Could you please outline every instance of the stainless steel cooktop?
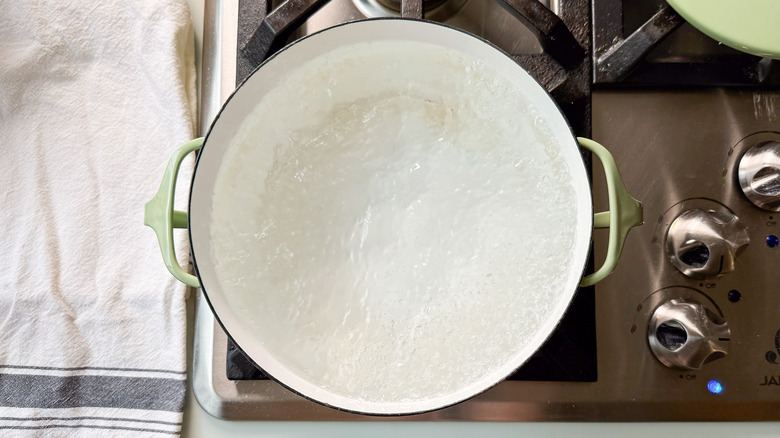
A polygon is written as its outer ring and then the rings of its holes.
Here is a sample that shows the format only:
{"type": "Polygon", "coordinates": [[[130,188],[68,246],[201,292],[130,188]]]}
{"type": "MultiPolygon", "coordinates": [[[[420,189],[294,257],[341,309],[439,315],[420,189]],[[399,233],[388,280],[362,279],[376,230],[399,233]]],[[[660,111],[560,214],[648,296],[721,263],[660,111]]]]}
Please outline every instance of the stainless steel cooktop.
{"type": "MultiPolygon", "coordinates": [[[[591,134],[613,152],[629,191],[645,204],[645,225],[631,232],[615,274],[595,287],[595,378],[581,381],[510,380],[475,398],[436,412],[390,420],[573,421],[776,420],[780,419],[780,311],[775,295],[780,279],[779,213],[757,207],[775,208],[780,198],[780,142],[780,93],[771,90],[776,64],[727,51],[701,37],[667,8],[654,1],[642,3],[651,19],[637,14],[634,2],[614,0],[572,1],[593,14],[595,49],[583,64],[589,81],[583,89],[582,71],[572,67],[568,78],[546,60],[537,37],[488,0],[461,0],[458,5],[442,3],[428,13],[458,27],[459,19],[475,33],[498,38],[497,42],[540,79],[564,108],[579,134],[591,134]],[[725,72],[719,57],[741,62],[739,72],[725,72]],[[623,33],[601,27],[600,22],[614,20],[617,14],[623,33]],[[648,42],[647,34],[657,39],[637,54],[631,51],[648,42]],[[491,22],[474,24],[473,17],[493,17],[491,22]],[[696,55],[681,59],[679,46],[696,55]]],[[[389,420],[336,411],[304,399],[271,380],[228,380],[226,361],[228,338],[214,319],[202,295],[197,296],[192,385],[198,402],[212,415],[231,420],[389,420]]],[[[236,62],[239,9],[238,0],[206,0],[200,125],[206,129],[239,77],[250,67],[236,62]]],[[[332,0],[288,39],[332,25],[332,19],[351,20],[388,11],[387,0],[332,0]]],[[[606,192],[599,164],[594,164],[594,200],[597,210],[606,210],[606,192]]],[[[594,233],[595,263],[603,258],[607,232],[594,233]]],[[[560,13],[562,0],[545,4],[560,13]]],[[[246,0],[240,8],[244,14],[255,2],[246,0]]]]}

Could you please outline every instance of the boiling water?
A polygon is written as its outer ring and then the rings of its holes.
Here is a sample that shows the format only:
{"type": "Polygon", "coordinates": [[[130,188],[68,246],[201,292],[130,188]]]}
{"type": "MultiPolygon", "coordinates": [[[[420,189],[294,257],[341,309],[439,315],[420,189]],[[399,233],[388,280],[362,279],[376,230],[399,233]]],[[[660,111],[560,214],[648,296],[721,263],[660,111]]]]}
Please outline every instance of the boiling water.
{"type": "Polygon", "coordinates": [[[257,105],[235,137],[221,165],[215,188],[211,229],[217,276],[232,306],[268,350],[296,374],[334,392],[369,401],[398,402],[436,398],[479,383],[485,375],[515,363],[569,292],[561,280],[569,276],[576,225],[574,184],[543,119],[523,92],[479,61],[439,47],[407,42],[361,43],[312,60],[287,77],[257,105]]]}

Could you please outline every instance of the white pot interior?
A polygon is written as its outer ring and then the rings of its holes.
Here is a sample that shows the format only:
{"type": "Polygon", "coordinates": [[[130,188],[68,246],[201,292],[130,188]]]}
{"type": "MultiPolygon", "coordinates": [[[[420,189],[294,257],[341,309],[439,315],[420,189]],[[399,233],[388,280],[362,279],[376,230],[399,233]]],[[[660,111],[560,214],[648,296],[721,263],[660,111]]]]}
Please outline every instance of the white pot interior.
{"type": "MultiPolygon", "coordinates": [[[[409,20],[387,19],[356,22],[336,27],[304,39],[283,50],[252,75],[232,97],[212,127],[200,157],[191,189],[190,224],[192,247],[203,288],[219,320],[241,348],[270,375],[297,392],[325,404],[347,410],[375,414],[404,414],[433,410],[465,400],[501,381],[533,354],[557,325],[578,286],[588,253],[592,222],[591,198],[585,169],[575,140],[559,109],[541,86],[508,56],[474,36],[437,24],[409,20]],[[449,301],[445,293],[420,305],[421,291],[414,292],[412,304],[397,304],[404,299],[399,291],[365,292],[374,303],[373,318],[361,308],[351,314],[332,301],[313,306],[293,300],[294,292],[285,292],[283,279],[272,279],[287,268],[275,269],[257,277],[248,276],[251,288],[233,286],[235,278],[226,282],[224,245],[219,241],[257,237],[253,216],[236,223],[237,233],[214,229],[214,206],[241,216],[243,207],[252,203],[266,187],[276,159],[285,146],[271,140],[311,123],[318,106],[327,106],[331,83],[344,103],[373,97],[371,93],[386,95],[395,88],[415,93],[415,79],[441,96],[431,96],[431,100],[461,99],[472,87],[476,94],[484,84],[478,77],[465,88],[456,85],[472,72],[468,65],[434,56],[436,50],[472,61],[476,69],[488,69],[501,78],[508,94],[519,92],[530,105],[528,111],[502,112],[489,120],[508,130],[532,120],[546,132],[540,163],[539,191],[560,183],[569,196],[547,196],[547,206],[536,215],[551,215],[525,231],[529,244],[524,247],[522,237],[507,218],[490,221],[507,226],[484,231],[484,241],[504,242],[502,233],[513,234],[505,240],[516,244],[517,259],[497,270],[495,282],[511,286],[475,301],[473,297],[462,301],[471,307],[463,310],[449,301]],[[215,187],[229,187],[220,180],[220,168],[237,161],[230,151],[236,137],[261,128],[264,138],[251,153],[241,154],[241,161],[259,176],[258,184],[247,184],[236,170],[237,185],[215,197],[215,187]],[[334,319],[328,312],[335,312],[342,324],[358,327],[354,334],[324,334],[322,350],[316,354],[308,337],[319,336],[296,326],[334,319]],[[409,64],[380,65],[371,60],[372,51],[381,52],[388,42],[426,55],[409,64]],[[277,99],[272,90],[289,86],[291,74],[301,88],[291,87],[289,105],[275,105],[258,123],[252,114],[263,99],[277,99]],[[531,287],[510,268],[516,264],[519,272],[534,263],[540,271],[551,268],[544,285],[531,287]],[[329,52],[343,54],[313,70],[316,74],[300,75],[302,65],[329,52]],[[427,320],[416,325],[403,311],[429,313],[438,321],[434,332],[426,332],[427,320]],[[398,366],[388,364],[388,350],[377,344],[384,339],[399,346],[398,366]],[[419,348],[404,349],[422,332],[419,348]],[[303,314],[294,324],[285,309],[303,314]],[[342,81],[341,89],[329,81],[334,74],[342,81]],[[395,322],[402,327],[375,329],[381,325],[395,322]],[[377,352],[373,366],[369,359],[374,345],[377,352]],[[442,326],[458,335],[448,338],[442,326]],[[359,322],[346,324],[353,319],[360,312],[359,322]],[[563,224],[563,232],[549,224],[563,224]]],[[[498,198],[490,212],[523,215],[522,199],[498,198]]],[[[445,211],[432,227],[431,236],[455,220],[445,211]]],[[[352,113],[330,109],[330,124],[345,123],[352,113]]],[[[323,276],[305,281],[316,281],[324,296],[336,296],[323,276]]],[[[432,247],[433,252],[448,245],[458,249],[459,235],[432,247]]],[[[317,215],[308,214],[302,233],[317,227],[317,215]]],[[[516,148],[519,159],[529,147],[520,138],[516,148]]],[[[461,264],[465,272],[485,259],[474,256],[475,262],[461,264]]],[[[414,108],[398,113],[398,117],[414,117],[414,108]]],[[[451,261],[435,258],[445,271],[451,261]]],[[[496,111],[486,98],[484,112],[496,111]]],[[[489,186],[490,197],[501,187],[489,186]]],[[[429,115],[424,104],[418,113],[429,115]]],[[[317,203],[316,196],[302,206],[317,203]]],[[[327,272],[341,272],[337,265],[327,272]]],[[[347,199],[360,198],[358,192],[347,199]]],[[[292,214],[291,222],[301,219],[292,214]]]]}

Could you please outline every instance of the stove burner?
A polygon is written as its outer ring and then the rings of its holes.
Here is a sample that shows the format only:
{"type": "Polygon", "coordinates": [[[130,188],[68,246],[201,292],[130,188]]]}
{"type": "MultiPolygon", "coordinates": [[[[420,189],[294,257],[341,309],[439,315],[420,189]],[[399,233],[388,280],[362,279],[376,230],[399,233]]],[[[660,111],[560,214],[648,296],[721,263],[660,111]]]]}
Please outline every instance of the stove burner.
{"type": "MultiPolygon", "coordinates": [[[[269,55],[283,46],[291,31],[331,0],[286,0],[258,22],[256,14],[239,14],[239,38],[238,45],[240,56],[237,72],[239,77],[246,76],[269,55]]],[[[535,33],[544,49],[545,57],[567,74],[571,73],[583,66],[586,52],[585,46],[589,47],[584,34],[580,35],[581,41],[576,38],[562,19],[537,0],[495,0],[516,19],[519,25],[525,25],[535,33]]],[[[358,7],[362,5],[372,5],[362,13],[370,17],[398,16],[436,21],[442,21],[442,17],[436,17],[433,13],[439,10],[457,12],[467,0],[353,0],[358,7]],[[430,14],[426,12],[426,7],[431,9],[430,14]],[[395,3],[401,6],[387,6],[395,3]],[[394,8],[400,8],[400,14],[394,8]],[[442,3],[436,8],[438,2],[442,3]]],[[[528,69],[531,64],[531,72],[550,90],[558,87],[561,81],[554,84],[547,84],[544,76],[554,75],[546,63],[537,59],[519,63],[528,69]],[[537,71],[541,64],[544,71],[537,71]]],[[[560,14],[566,15],[568,10],[564,8],[560,14]]],[[[572,102],[576,99],[567,98],[563,99],[572,102]]]]}
{"type": "MultiPolygon", "coordinates": [[[[590,48],[589,3],[585,0],[570,1],[560,4],[555,0],[494,0],[505,13],[495,24],[500,28],[525,27],[532,38],[536,37],[543,53],[519,53],[511,56],[532,74],[554,97],[565,113],[574,130],[580,135],[590,135],[590,89],[591,67],[587,54],[590,48]],[[569,27],[578,30],[575,37],[569,27]]],[[[245,12],[238,15],[238,31],[237,82],[241,82],[259,64],[277,49],[296,37],[295,30],[322,8],[324,16],[335,15],[332,9],[323,9],[329,4],[347,3],[368,18],[400,17],[423,19],[463,28],[465,19],[495,19],[495,15],[468,15],[469,8],[479,10],[478,3],[492,0],[285,0],[266,14],[258,14],[250,8],[251,1],[244,0],[245,12]]],[[[578,291],[565,318],[541,349],[507,380],[517,382],[593,382],[597,380],[594,298],[591,288],[578,291]]],[[[235,344],[228,340],[225,373],[229,380],[257,382],[267,381],[268,377],[251,362],[235,344]]],[[[344,20],[356,19],[355,15],[347,15],[344,20]]],[[[589,156],[584,159],[589,167],[589,156]]]]}
{"type": "MultiPolygon", "coordinates": [[[[401,0],[379,0],[379,3],[395,11],[400,12],[401,10],[401,0]]],[[[429,10],[437,6],[438,6],[444,2],[444,0],[423,0],[423,5],[425,10],[429,10]]]]}
{"type": "MultiPolygon", "coordinates": [[[[391,17],[401,16],[401,0],[352,0],[355,5],[365,16],[370,18],[391,17]]],[[[455,15],[463,6],[469,0],[422,0],[422,5],[425,18],[434,21],[445,21],[455,15]]]]}

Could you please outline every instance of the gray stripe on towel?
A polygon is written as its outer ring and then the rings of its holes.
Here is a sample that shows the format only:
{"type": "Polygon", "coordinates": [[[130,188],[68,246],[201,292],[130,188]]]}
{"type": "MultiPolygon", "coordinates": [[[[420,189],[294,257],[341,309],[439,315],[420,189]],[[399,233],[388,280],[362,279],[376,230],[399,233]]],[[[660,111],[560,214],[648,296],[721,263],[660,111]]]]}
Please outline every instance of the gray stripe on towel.
{"type": "Polygon", "coordinates": [[[75,416],[71,417],[0,417],[0,426],[3,421],[24,421],[28,422],[37,421],[70,421],[93,420],[123,422],[130,422],[147,423],[176,426],[181,426],[182,422],[175,422],[152,420],[128,418],[116,417],[86,416],[75,416]]]}
{"type": "Polygon", "coordinates": [[[158,378],[102,376],[58,376],[0,373],[0,406],[43,408],[68,408],[84,406],[155,410],[178,412],[183,410],[186,387],[186,380],[158,378]]]}
{"type": "Polygon", "coordinates": [[[179,435],[181,431],[173,431],[143,428],[116,427],[112,426],[75,425],[58,425],[36,426],[4,426],[0,425],[0,429],[21,430],[31,430],[54,429],[60,428],[71,429],[92,429],[115,430],[121,430],[137,432],[145,432],[172,435],[179,435]]]}
{"type": "Polygon", "coordinates": [[[146,372],[151,373],[163,373],[181,375],[186,375],[186,371],[179,371],[160,369],[123,368],[111,367],[55,367],[33,366],[9,365],[0,365],[0,368],[19,369],[44,370],[71,371],[85,371],[89,370],[112,371],[146,372]]]}

